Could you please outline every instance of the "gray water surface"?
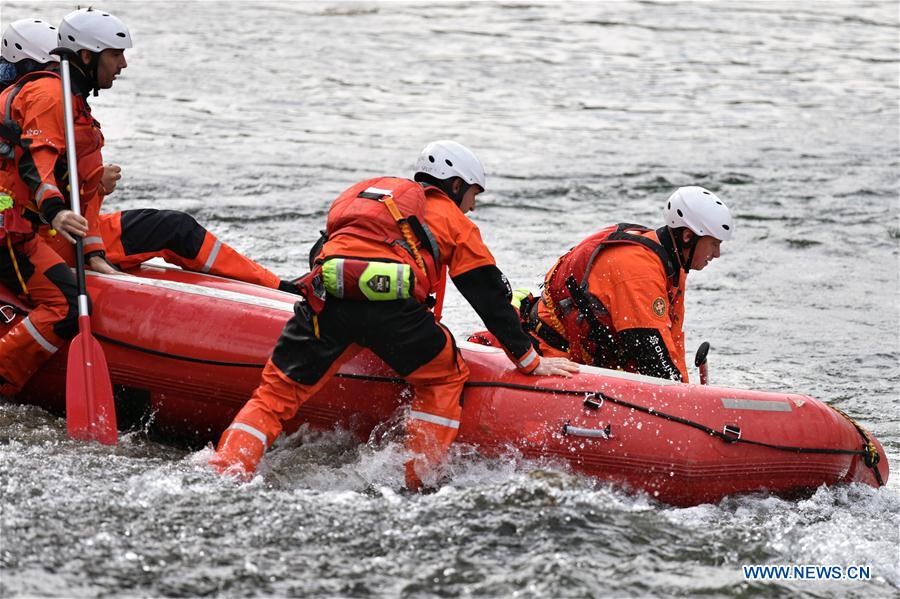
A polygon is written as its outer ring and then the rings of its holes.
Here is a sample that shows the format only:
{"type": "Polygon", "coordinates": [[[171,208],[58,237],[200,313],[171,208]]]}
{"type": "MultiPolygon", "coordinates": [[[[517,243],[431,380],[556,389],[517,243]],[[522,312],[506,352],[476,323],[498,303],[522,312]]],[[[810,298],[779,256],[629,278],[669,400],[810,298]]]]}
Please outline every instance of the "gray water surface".
{"type": "MultiPolygon", "coordinates": [[[[735,239],[723,245],[722,258],[688,279],[686,330],[689,353],[709,339],[712,381],[720,385],[811,394],[854,415],[882,441],[893,465],[900,464],[900,217],[900,132],[898,128],[900,29],[898,2],[502,2],[437,3],[119,2],[103,5],[128,23],[137,46],[128,52],[129,68],[91,104],[107,138],[106,160],[123,165],[123,181],[104,207],[108,211],[151,206],[187,210],[221,238],[285,277],[301,273],[330,201],[347,185],[378,174],[409,175],[417,152],[431,139],[452,137],[474,148],[486,165],[489,187],[472,216],[513,285],[535,289],[556,257],[589,233],[612,222],[660,223],[664,200],[677,185],[702,184],[719,194],[735,213],[735,239]]],[[[434,494],[412,497],[401,492],[403,457],[394,436],[359,448],[349,434],[302,432],[277,444],[262,474],[246,486],[219,479],[203,467],[209,449],[193,452],[156,443],[140,432],[125,434],[116,449],[69,441],[64,421],[34,408],[0,403],[0,595],[80,597],[184,596],[535,597],[671,596],[882,597],[900,593],[900,483],[895,475],[883,490],[860,486],[821,488],[810,498],[793,502],[758,494],[680,510],[570,474],[557,464],[525,462],[514,455],[487,461],[465,446],[454,447],[449,482],[434,494]],[[870,581],[746,581],[740,567],[749,564],[869,565],[870,581]]],[[[74,6],[70,3],[1,1],[0,21],[38,15],[56,22],[74,6]]],[[[453,289],[449,292],[444,321],[461,337],[483,325],[453,289]]]]}

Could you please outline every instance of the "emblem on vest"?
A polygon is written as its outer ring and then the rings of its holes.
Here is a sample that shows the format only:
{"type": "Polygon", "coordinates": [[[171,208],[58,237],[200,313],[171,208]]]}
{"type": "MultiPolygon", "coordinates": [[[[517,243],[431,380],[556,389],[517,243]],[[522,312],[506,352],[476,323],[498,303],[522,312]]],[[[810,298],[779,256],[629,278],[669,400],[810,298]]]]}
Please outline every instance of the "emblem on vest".
{"type": "Polygon", "coordinates": [[[656,316],[660,317],[664,316],[666,310],[665,301],[661,297],[655,299],[652,304],[652,309],[656,316]]]}
{"type": "Polygon", "coordinates": [[[372,290],[379,293],[385,293],[390,291],[391,287],[391,278],[385,275],[374,275],[365,284],[372,290]]]}

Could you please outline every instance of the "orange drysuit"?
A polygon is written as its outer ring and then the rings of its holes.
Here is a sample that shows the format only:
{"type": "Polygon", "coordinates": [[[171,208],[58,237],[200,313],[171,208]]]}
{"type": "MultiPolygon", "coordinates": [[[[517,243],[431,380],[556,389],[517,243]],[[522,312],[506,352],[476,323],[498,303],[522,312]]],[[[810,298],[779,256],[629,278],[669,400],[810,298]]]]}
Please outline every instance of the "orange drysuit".
{"type": "Polygon", "coordinates": [[[524,316],[539,344],[539,351],[546,356],[565,356],[576,362],[629,371],[687,382],[683,329],[685,274],[668,230],[664,227],[656,231],[633,225],[617,225],[603,230],[587,238],[558,260],[546,277],[543,292],[531,313],[524,316]]]}
{"type": "MultiPolygon", "coordinates": [[[[440,462],[457,434],[461,412],[460,397],[469,371],[457,351],[451,333],[437,322],[418,291],[410,298],[385,301],[357,301],[328,296],[320,313],[314,315],[309,302],[299,301],[263,371],[262,382],[221,439],[212,465],[221,471],[232,468],[243,473],[252,473],[268,447],[279,436],[283,425],[345,362],[366,346],[414,386],[415,394],[407,425],[407,447],[414,457],[406,465],[406,483],[412,490],[421,487],[421,478],[440,462]]],[[[329,238],[319,255],[318,264],[337,257],[406,263],[417,273],[414,288],[434,293],[441,270],[447,268],[453,281],[498,339],[518,368],[531,373],[540,361],[508,300],[508,285],[483,241],[477,227],[442,190],[401,179],[383,178],[363,182],[342,193],[329,213],[329,225],[342,224],[335,229],[328,227],[329,238]],[[424,194],[422,233],[415,242],[417,252],[407,249],[411,239],[378,212],[389,208],[378,204],[380,195],[390,194],[406,207],[415,205],[405,194],[424,194]],[[365,221],[337,214],[354,199],[365,221]]]]}
{"type": "MultiPolygon", "coordinates": [[[[61,211],[68,209],[65,128],[61,81],[56,73],[40,72],[27,75],[0,95],[0,105],[4,112],[4,138],[10,151],[0,159],[0,196],[11,199],[12,207],[5,211],[4,222],[30,222],[30,227],[4,227],[0,232],[3,246],[0,250],[0,282],[21,295],[35,307],[28,316],[0,340],[0,393],[7,395],[16,393],[45,360],[73,336],[77,328],[76,287],[74,276],[65,263],[34,231],[39,222],[48,223],[61,211]]],[[[85,216],[100,202],[97,191],[101,174],[103,137],[86,101],[89,85],[77,69],[73,69],[73,111],[78,173],[85,216]]],[[[102,249],[102,243],[85,239],[85,255],[102,249]]],[[[90,239],[98,238],[97,219],[88,217],[90,239]]]]}

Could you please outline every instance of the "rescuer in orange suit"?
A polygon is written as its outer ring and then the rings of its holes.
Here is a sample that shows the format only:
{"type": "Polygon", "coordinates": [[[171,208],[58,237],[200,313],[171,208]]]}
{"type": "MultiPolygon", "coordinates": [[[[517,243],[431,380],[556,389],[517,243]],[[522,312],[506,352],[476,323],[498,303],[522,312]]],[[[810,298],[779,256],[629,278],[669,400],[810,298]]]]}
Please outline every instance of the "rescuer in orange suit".
{"type": "Polygon", "coordinates": [[[522,304],[523,320],[541,354],[547,356],[566,356],[578,363],[625,370],[651,376],[688,382],[683,331],[685,282],[689,270],[701,270],[719,255],[720,243],[732,237],[732,217],[726,205],[711,192],[701,187],[691,186],[677,189],[668,200],[665,211],[665,225],[655,230],[624,224],[608,227],[588,237],[559,259],[546,276],[541,297],[535,302],[522,304]]]}
{"type": "Polygon", "coordinates": [[[116,272],[98,253],[103,251],[95,216],[99,201],[97,192],[103,171],[102,155],[103,137],[86,101],[91,90],[108,89],[125,63],[124,50],[131,47],[131,36],[122,22],[110,14],[86,9],[68,14],[59,30],[34,18],[30,25],[17,21],[5,32],[2,47],[3,58],[21,70],[19,80],[0,94],[0,107],[3,111],[0,145],[0,238],[0,282],[28,299],[34,310],[0,340],[0,395],[13,395],[27,382],[31,375],[77,331],[76,281],[66,262],[35,231],[41,226],[51,228],[68,243],[74,243],[74,235],[83,237],[87,266],[102,273],[116,272]],[[71,51],[73,109],[78,175],[86,217],[77,215],[69,208],[67,189],[68,177],[62,90],[59,74],[41,69],[40,65],[53,61],[46,49],[57,42],[71,51]]]}
{"type": "Polygon", "coordinates": [[[464,215],[475,207],[475,197],[485,189],[484,169],[478,159],[469,149],[453,141],[436,141],[427,146],[418,158],[414,180],[385,177],[364,181],[343,192],[329,209],[324,246],[316,254],[313,271],[298,282],[305,299],[295,303],[295,314],[286,325],[262,374],[261,384],[224,433],[211,463],[217,470],[248,477],[298,408],[324,385],[337,370],[364,347],[372,350],[416,389],[408,419],[406,447],[413,457],[406,463],[406,485],[414,491],[422,487],[422,476],[431,477],[457,434],[461,412],[461,393],[469,372],[456,347],[452,336],[427,307],[444,270],[497,338],[516,368],[527,374],[568,376],[578,367],[564,358],[539,358],[508,299],[509,286],[482,239],[477,226],[464,215]]]}
{"type": "MultiPolygon", "coordinates": [[[[296,287],[223,243],[187,213],[173,210],[137,209],[99,215],[101,201],[114,191],[121,176],[121,167],[110,164],[103,167],[96,189],[98,200],[85,204],[84,215],[89,221],[97,223],[95,233],[85,238],[85,244],[95,245],[89,253],[92,267],[104,268],[111,264],[120,269],[133,268],[152,258],[158,257],[187,270],[208,273],[295,293],[296,287]]],[[[56,31],[46,23],[36,19],[23,19],[10,25],[5,34],[9,39],[5,47],[18,59],[16,77],[37,69],[57,69],[56,58],[50,53],[58,45],[56,31]]],[[[38,231],[47,243],[70,265],[74,265],[74,246],[62,236],[56,236],[48,225],[38,231]]],[[[74,28],[82,33],[97,20],[104,21],[95,25],[109,27],[116,24],[101,11],[78,11],[65,18],[70,21],[77,19],[74,28]]],[[[70,43],[84,48],[97,46],[91,38],[77,38],[70,43]]],[[[111,36],[128,30],[118,21],[118,31],[107,31],[111,36]]],[[[127,67],[123,55],[117,66],[119,71],[127,67]]],[[[93,35],[103,37],[99,31],[93,35]]],[[[111,80],[102,84],[112,85],[111,80]]],[[[64,19],[62,28],[68,24],[64,19]]]]}

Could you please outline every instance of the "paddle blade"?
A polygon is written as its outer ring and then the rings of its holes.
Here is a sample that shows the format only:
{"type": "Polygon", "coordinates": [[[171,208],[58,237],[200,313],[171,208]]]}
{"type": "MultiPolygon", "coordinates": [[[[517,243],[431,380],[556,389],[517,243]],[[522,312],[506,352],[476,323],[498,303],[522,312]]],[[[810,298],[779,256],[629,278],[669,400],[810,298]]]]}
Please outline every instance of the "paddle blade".
{"type": "Polygon", "coordinates": [[[117,441],[116,415],[111,382],[104,353],[98,341],[89,333],[81,332],[71,342],[68,357],[66,391],[66,413],[68,434],[74,439],[98,442],[109,445],[115,445],[117,441]]]}

